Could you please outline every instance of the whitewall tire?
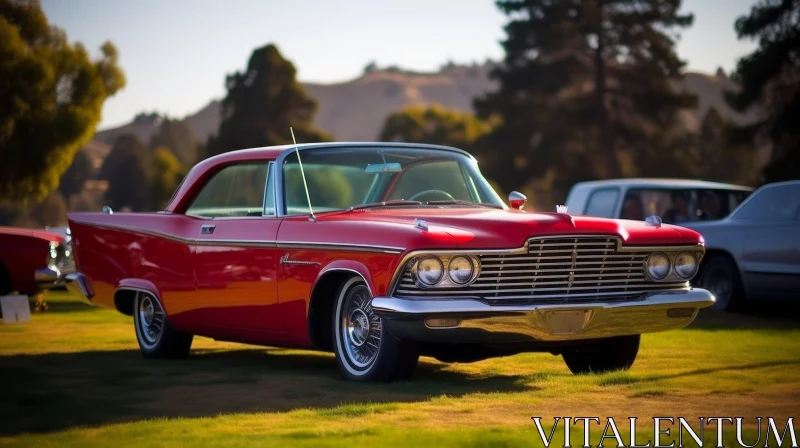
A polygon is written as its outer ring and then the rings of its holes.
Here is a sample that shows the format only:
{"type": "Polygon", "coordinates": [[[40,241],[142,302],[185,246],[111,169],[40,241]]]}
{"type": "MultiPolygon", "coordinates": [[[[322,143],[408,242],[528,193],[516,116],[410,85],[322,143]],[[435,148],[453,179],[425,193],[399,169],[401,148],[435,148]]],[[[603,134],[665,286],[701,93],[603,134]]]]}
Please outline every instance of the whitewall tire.
{"type": "Polygon", "coordinates": [[[342,375],[347,379],[361,381],[389,381],[408,378],[412,375],[417,363],[419,355],[415,344],[394,338],[383,326],[381,320],[373,311],[371,307],[372,296],[368,287],[361,277],[352,277],[343,283],[337,293],[333,316],[333,336],[336,361],[342,375]]]}
{"type": "Polygon", "coordinates": [[[158,358],[181,358],[187,356],[191,347],[193,335],[176,332],[170,325],[161,302],[152,294],[136,291],[133,311],[135,332],[141,352],[145,357],[158,358]]]}

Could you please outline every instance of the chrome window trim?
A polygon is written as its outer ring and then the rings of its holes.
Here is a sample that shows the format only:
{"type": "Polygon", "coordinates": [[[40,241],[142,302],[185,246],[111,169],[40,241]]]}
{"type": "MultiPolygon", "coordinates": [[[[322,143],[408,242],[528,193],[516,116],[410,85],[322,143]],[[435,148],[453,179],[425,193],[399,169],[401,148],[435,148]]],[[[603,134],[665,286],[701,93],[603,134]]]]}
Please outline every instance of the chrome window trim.
{"type": "Polygon", "coordinates": [[[692,245],[652,246],[623,246],[620,236],[599,234],[568,234],[562,235],[534,236],[527,238],[522,247],[507,249],[480,249],[460,250],[456,249],[432,250],[415,250],[407,253],[402,257],[395,270],[389,283],[390,296],[394,294],[400,282],[404,270],[407,264],[412,258],[427,255],[447,255],[451,256],[460,255],[514,255],[529,253],[529,244],[531,240],[571,238],[600,237],[615,239],[615,251],[631,253],[642,252],[672,252],[676,254],[683,251],[690,251],[699,252],[697,261],[701,263],[705,250],[704,243],[692,245]]]}
{"type": "Polygon", "coordinates": [[[275,177],[274,173],[275,165],[275,161],[270,160],[268,164],[267,169],[267,176],[265,180],[264,193],[264,197],[262,205],[262,217],[268,217],[272,218],[277,217],[277,207],[274,213],[268,214],[266,210],[268,199],[268,194],[270,182],[274,183],[273,184],[273,198],[276,192],[275,184],[275,177]]]}

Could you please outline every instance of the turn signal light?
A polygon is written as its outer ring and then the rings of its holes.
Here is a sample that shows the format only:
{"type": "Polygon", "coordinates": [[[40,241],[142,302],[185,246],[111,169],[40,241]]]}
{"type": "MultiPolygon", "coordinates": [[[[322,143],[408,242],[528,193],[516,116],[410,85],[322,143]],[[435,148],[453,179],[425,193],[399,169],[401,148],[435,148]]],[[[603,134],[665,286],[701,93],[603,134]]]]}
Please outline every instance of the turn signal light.
{"type": "Polygon", "coordinates": [[[695,313],[696,309],[694,308],[673,308],[667,310],[667,316],[673,318],[680,318],[691,317],[695,313]]]}
{"type": "Polygon", "coordinates": [[[458,327],[461,322],[459,318],[429,318],[425,320],[426,326],[430,328],[451,328],[458,327]]]}

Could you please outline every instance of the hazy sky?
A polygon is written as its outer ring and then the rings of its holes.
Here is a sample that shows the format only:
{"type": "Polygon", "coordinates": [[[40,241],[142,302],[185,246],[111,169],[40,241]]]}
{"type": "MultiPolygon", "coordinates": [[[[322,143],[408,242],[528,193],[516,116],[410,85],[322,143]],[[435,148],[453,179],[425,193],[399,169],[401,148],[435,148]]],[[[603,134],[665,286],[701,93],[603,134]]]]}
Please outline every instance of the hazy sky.
{"type": "MultiPolygon", "coordinates": [[[[111,39],[120,51],[120,61],[127,78],[127,87],[105,103],[101,128],[128,122],[137,112],[155,110],[178,118],[193,112],[213,99],[224,96],[224,75],[244,68],[251,51],[256,47],[274,41],[285,57],[294,62],[301,81],[335,82],[356,78],[371,59],[381,66],[392,65],[420,71],[432,71],[448,60],[465,63],[489,58],[500,60],[503,55],[499,42],[504,36],[502,27],[506,20],[490,0],[133,0],[42,0],[43,7],[51,22],[67,31],[70,41],[80,41],[96,55],[103,40],[111,39]]],[[[754,43],[737,41],[733,28],[735,18],[749,11],[755,0],[684,0],[683,10],[695,13],[695,25],[683,34],[677,50],[691,70],[714,72],[719,65],[729,71],[739,57],[754,49],[754,43]]]]}

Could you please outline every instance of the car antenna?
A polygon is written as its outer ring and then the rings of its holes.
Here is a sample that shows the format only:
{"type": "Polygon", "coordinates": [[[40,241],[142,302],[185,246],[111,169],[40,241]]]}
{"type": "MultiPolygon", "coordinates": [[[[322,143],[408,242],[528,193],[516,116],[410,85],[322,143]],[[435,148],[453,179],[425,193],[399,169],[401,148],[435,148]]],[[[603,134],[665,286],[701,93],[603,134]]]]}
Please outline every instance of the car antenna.
{"type": "Polygon", "coordinates": [[[298,160],[298,162],[303,183],[308,204],[310,214],[309,219],[311,221],[316,221],[316,218],[314,214],[310,199],[310,196],[301,160],[299,151],[295,137],[292,127],[290,127],[290,131],[293,141],[298,160]]]}

